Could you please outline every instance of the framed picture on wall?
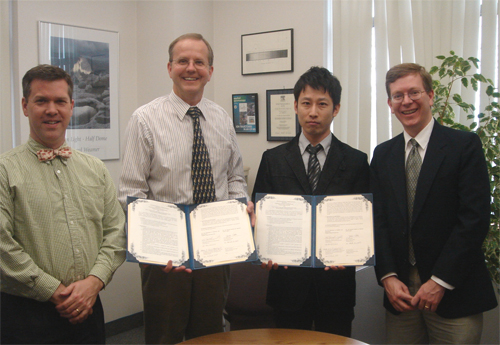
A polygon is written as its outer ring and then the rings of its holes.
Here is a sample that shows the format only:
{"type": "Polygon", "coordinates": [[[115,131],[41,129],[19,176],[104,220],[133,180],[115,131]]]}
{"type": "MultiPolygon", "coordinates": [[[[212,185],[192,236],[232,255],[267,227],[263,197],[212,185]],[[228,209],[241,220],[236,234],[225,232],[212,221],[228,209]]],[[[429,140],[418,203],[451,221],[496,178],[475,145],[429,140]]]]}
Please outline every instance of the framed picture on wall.
{"type": "Polygon", "coordinates": [[[264,32],[242,35],[241,40],[241,53],[242,75],[283,72],[289,72],[293,71],[293,29],[286,29],[282,30],[264,32]]]}
{"type": "Polygon", "coordinates": [[[293,89],[281,89],[277,90],[267,90],[266,92],[267,128],[267,141],[288,141],[295,137],[300,132],[300,125],[294,109],[294,100],[293,89]]]}
{"type": "Polygon", "coordinates": [[[258,118],[258,93],[251,93],[249,94],[232,94],[233,122],[236,133],[259,133],[258,118]]]}
{"type": "Polygon", "coordinates": [[[94,29],[39,21],[39,63],[54,65],[62,68],[70,74],[74,84],[73,97],[75,104],[72,117],[66,132],[66,140],[70,146],[83,152],[91,154],[103,160],[120,159],[119,144],[118,78],[119,48],[119,37],[117,32],[94,29]]]}

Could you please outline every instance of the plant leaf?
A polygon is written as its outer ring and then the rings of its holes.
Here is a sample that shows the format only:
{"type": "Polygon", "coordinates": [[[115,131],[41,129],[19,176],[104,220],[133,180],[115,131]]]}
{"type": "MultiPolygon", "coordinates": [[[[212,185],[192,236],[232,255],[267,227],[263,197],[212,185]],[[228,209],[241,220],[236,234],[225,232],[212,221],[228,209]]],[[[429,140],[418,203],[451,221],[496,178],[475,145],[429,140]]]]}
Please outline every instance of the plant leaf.
{"type": "Polygon", "coordinates": [[[462,99],[460,95],[458,94],[454,94],[453,96],[453,100],[457,103],[463,102],[462,101],[462,99]]]}

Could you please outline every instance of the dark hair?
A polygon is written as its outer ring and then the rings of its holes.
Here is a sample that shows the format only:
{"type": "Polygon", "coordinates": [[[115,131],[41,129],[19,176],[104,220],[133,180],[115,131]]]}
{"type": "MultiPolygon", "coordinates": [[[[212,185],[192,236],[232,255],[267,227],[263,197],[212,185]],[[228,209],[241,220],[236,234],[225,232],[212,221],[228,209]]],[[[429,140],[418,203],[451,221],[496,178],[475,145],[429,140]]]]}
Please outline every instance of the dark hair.
{"type": "Polygon", "coordinates": [[[385,84],[388,97],[389,98],[391,97],[390,90],[390,84],[395,82],[396,80],[411,74],[419,74],[421,77],[425,91],[428,92],[432,91],[432,78],[430,74],[426,70],[424,67],[414,63],[404,63],[392,67],[386,74],[386,82],[385,84]]]}
{"type": "Polygon", "coordinates": [[[59,67],[45,64],[43,64],[32,68],[26,72],[22,80],[23,96],[26,100],[28,99],[31,91],[31,84],[33,80],[53,81],[60,80],[65,80],[68,85],[68,95],[72,101],[73,83],[70,75],[65,71],[59,67]]]}
{"type": "Polygon", "coordinates": [[[189,33],[182,35],[177,38],[173,41],[172,42],[169,47],[169,62],[173,62],[173,51],[176,44],[180,41],[187,39],[199,40],[204,42],[208,49],[208,58],[209,66],[213,66],[214,55],[213,51],[210,45],[206,39],[200,34],[196,33],[189,33]]]}
{"type": "Polygon", "coordinates": [[[301,76],[297,82],[294,87],[294,95],[295,101],[298,101],[301,92],[305,90],[306,86],[309,86],[314,89],[318,90],[322,90],[328,93],[333,101],[334,105],[340,104],[341,94],[342,88],[338,79],[329,71],[325,68],[321,67],[312,67],[301,76]]]}

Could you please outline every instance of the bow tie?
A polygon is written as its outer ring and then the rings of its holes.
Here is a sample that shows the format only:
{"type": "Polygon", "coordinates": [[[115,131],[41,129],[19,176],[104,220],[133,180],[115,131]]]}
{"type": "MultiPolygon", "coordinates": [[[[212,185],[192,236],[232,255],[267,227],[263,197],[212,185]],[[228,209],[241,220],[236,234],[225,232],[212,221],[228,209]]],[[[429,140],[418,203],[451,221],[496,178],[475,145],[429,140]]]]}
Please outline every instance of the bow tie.
{"type": "Polygon", "coordinates": [[[60,156],[62,158],[66,158],[66,159],[71,157],[72,152],[70,147],[63,147],[65,148],[57,149],[42,149],[37,152],[38,160],[41,161],[45,161],[54,159],[56,156],[60,156]]]}

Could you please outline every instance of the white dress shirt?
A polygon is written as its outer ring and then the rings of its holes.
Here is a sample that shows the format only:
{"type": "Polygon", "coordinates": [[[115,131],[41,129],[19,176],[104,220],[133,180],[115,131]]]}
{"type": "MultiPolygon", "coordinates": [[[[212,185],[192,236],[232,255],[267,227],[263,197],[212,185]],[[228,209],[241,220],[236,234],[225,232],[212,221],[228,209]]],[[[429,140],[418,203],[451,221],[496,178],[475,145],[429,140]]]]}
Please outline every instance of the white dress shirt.
{"type": "MultiPolygon", "coordinates": [[[[133,114],[127,127],[126,136],[127,143],[125,148],[123,168],[120,179],[118,195],[120,202],[125,209],[127,196],[137,197],[182,204],[193,204],[193,192],[191,176],[191,169],[193,138],[193,120],[186,113],[190,106],[172,92],[168,95],[160,97],[137,109],[133,114]]],[[[203,97],[197,105],[204,115],[200,117],[200,123],[210,158],[214,179],[217,200],[223,200],[244,197],[248,198],[246,182],[244,178],[243,164],[231,118],[222,107],[203,97]]]]}

